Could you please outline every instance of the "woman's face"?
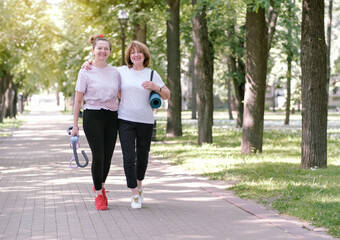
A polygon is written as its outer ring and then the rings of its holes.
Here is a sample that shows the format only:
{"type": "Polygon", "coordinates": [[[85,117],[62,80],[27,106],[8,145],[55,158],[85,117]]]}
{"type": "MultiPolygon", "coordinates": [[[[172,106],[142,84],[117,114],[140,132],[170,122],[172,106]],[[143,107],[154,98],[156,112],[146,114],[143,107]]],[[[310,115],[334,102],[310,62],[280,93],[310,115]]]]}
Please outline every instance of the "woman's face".
{"type": "Polygon", "coordinates": [[[92,51],[95,58],[95,60],[99,60],[106,61],[111,51],[110,50],[110,46],[108,42],[100,40],[100,41],[97,42],[96,46],[92,51]]]}
{"type": "Polygon", "coordinates": [[[145,57],[143,53],[139,51],[135,46],[134,48],[132,48],[130,55],[131,62],[132,62],[134,66],[143,66],[143,64],[145,57]]]}

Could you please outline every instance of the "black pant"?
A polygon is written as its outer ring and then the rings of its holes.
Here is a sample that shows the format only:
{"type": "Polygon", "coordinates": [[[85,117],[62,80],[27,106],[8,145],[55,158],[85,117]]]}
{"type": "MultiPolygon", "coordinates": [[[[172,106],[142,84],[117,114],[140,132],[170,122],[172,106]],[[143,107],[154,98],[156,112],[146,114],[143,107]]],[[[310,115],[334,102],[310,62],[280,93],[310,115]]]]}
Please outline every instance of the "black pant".
{"type": "Polygon", "coordinates": [[[114,112],[109,110],[102,110],[85,110],[83,118],[83,125],[84,131],[92,153],[92,162],[91,169],[93,181],[96,190],[102,189],[102,185],[106,180],[110,169],[111,161],[116,142],[117,137],[118,123],[118,118],[117,111],[114,112]]]}
{"type": "Polygon", "coordinates": [[[124,170],[127,182],[128,188],[137,188],[137,180],[143,181],[148,163],[148,159],[150,148],[153,129],[153,124],[147,124],[128,121],[123,120],[119,119],[119,134],[120,140],[123,156],[124,170]]]}

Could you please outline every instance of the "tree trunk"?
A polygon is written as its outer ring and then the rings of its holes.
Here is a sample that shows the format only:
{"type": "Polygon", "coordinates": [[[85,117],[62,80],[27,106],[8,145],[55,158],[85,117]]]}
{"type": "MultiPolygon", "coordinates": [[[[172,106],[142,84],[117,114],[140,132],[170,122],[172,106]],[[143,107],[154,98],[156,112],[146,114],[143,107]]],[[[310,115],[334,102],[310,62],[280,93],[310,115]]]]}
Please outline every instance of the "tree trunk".
{"type": "Polygon", "coordinates": [[[146,23],[135,23],[133,28],[134,30],[132,35],[132,39],[135,40],[137,40],[146,44],[147,28],[147,27],[146,23]]]}
{"type": "Polygon", "coordinates": [[[327,29],[327,83],[329,87],[330,76],[331,74],[330,61],[330,57],[331,51],[330,53],[331,46],[331,42],[332,24],[332,14],[333,4],[333,0],[329,0],[328,18],[327,29]]]}
{"type": "MultiPolygon", "coordinates": [[[[147,32],[147,24],[144,19],[141,19],[137,17],[132,23],[132,30],[133,28],[132,36],[132,40],[136,40],[146,44],[147,32]]],[[[144,9],[148,9],[152,7],[151,4],[149,5],[144,1],[137,1],[137,3],[135,5],[135,12],[138,17],[139,12],[143,10],[144,9]]]]}
{"type": "Polygon", "coordinates": [[[232,102],[231,95],[231,81],[230,77],[227,77],[227,80],[228,94],[227,107],[229,116],[229,120],[233,120],[232,108],[231,103],[232,102]]]}
{"type": "Polygon", "coordinates": [[[276,112],[276,94],[275,92],[276,88],[277,80],[275,77],[272,88],[273,95],[272,102],[273,106],[273,110],[271,111],[276,112]]]}
{"type": "MultiPolygon", "coordinates": [[[[245,76],[245,67],[243,61],[240,59],[244,56],[240,56],[237,60],[236,55],[236,50],[232,47],[235,44],[231,44],[231,51],[229,56],[228,57],[228,65],[229,73],[231,74],[235,93],[235,95],[237,102],[237,116],[236,127],[238,128],[242,128],[243,123],[243,119],[244,103],[243,105],[244,98],[245,76]]],[[[235,25],[233,22],[230,27],[228,29],[228,37],[233,40],[235,33],[235,25]]],[[[244,48],[244,41],[240,40],[238,42],[240,48],[244,48]]]]}
{"type": "Polygon", "coordinates": [[[327,167],[327,117],[328,111],[327,106],[328,102],[327,95],[327,56],[325,40],[324,21],[324,0],[303,0],[301,39],[301,59],[302,81],[301,86],[302,92],[301,96],[302,104],[302,131],[301,154],[301,168],[307,169],[315,166],[322,167],[327,167]]]}
{"type": "Polygon", "coordinates": [[[5,94],[2,94],[1,99],[1,101],[0,108],[1,106],[0,111],[0,123],[2,123],[5,116],[5,94]]]}
{"type": "Polygon", "coordinates": [[[11,94],[10,99],[9,103],[10,101],[9,112],[9,117],[11,118],[15,118],[16,116],[17,110],[16,105],[17,101],[16,94],[16,91],[13,89],[10,90],[11,94]]]}
{"type": "Polygon", "coordinates": [[[192,55],[190,59],[189,66],[189,76],[190,74],[192,84],[191,85],[191,119],[197,119],[197,90],[196,92],[197,85],[194,76],[194,65],[195,53],[196,52],[192,51],[192,55]]]}
{"type": "Polygon", "coordinates": [[[268,18],[267,20],[268,24],[268,47],[267,45],[268,53],[267,53],[268,55],[271,48],[273,38],[276,28],[277,19],[278,15],[278,9],[275,8],[275,2],[274,0],[270,0],[270,4],[268,18]]]}
{"type": "MultiPolygon", "coordinates": [[[[288,53],[287,60],[287,93],[286,100],[285,119],[284,124],[289,126],[290,114],[291,92],[291,86],[292,66],[293,55],[292,46],[292,25],[288,23],[287,45],[287,55],[288,53]]],[[[292,5],[291,0],[289,0],[288,5],[288,17],[290,18],[294,17],[292,15],[292,5]]]]}
{"type": "Polygon", "coordinates": [[[168,5],[170,6],[169,10],[170,18],[167,22],[167,50],[168,64],[167,68],[168,82],[169,88],[171,91],[169,102],[167,124],[167,136],[182,136],[181,112],[182,110],[182,101],[180,71],[180,57],[179,26],[179,20],[180,0],[167,0],[168,5]]]}
{"type": "Polygon", "coordinates": [[[241,149],[242,153],[251,153],[262,152],[263,126],[265,95],[266,81],[267,59],[267,35],[268,33],[265,18],[265,12],[264,8],[259,8],[257,13],[248,10],[246,16],[246,83],[245,87],[244,108],[243,128],[241,149]]]}
{"type": "Polygon", "coordinates": [[[291,94],[291,85],[292,67],[292,53],[290,52],[288,57],[287,60],[287,89],[286,104],[285,115],[285,119],[284,123],[285,125],[289,125],[290,116],[290,112],[291,94]]]}
{"type": "MultiPolygon", "coordinates": [[[[204,143],[212,143],[213,108],[213,77],[212,75],[213,63],[211,59],[211,52],[210,45],[208,37],[208,32],[206,16],[206,7],[204,4],[203,7],[199,9],[196,8],[195,13],[193,20],[193,38],[195,50],[195,56],[194,77],[196,81],[197,85],[198,103],[197,101],[198,109],[198,144],[201,145],[204,143]]],[[[197,7],[196,4],[196,0],[192,0],[193,5],[197,7]]]]}

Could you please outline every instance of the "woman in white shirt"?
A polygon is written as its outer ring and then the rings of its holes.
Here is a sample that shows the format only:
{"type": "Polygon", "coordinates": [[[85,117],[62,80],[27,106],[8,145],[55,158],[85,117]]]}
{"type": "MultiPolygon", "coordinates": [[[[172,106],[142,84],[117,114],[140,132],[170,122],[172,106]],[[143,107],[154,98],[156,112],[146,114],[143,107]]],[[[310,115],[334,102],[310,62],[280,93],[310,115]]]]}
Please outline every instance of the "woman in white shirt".
{"type": "Polygon", "coordinates": [[[119,134],[123,155],[124,170],[126,177],[128,187],[132,191],[131,204],[131,208],[142,208],[143,194],[142,182],[145,176],[147,167],[153,129],[154,119],[154,115],[149,102],[149,97],[152,90],[160,94],[161,98],[165,100],[170,98],[170,90],[164,84],[159,74],[154,71],[153,80],[150,82],[151,69],[148,67],[150,62],[151,56],[149,51],[146,45],[138,41],[133,41],[127,48],[125,55],[125,59],[127,66],[118,67],[121,77],[121,90],[119,93],[121,100],[118,111],[119,127],[119,134]]]}
{"type": "Polygon", "coordinates": [[[108,204],[104,186],[107,177],[110,169],[112,157],[116,142],[118,126],[118,105],[116,97],[120,88],[121,80],[120,75],[116,68],[106,63],[106,61],[111,52],[111,43],[102,35],[94,35],[88,40],[92,45],[92,52],[95,59],[92,64],[93,66],[91,71],[87,71],[82,68],[79,72],[75,90],[76,90],[74,110],[72,136],[76,135],[79,136],[79,129],[78,124],[79,112],[81,105],[84,99],[83,128],[92,153],[92,160],[91,171],[94,185],[92,189],[96,192],[95,205],[97,210],[106,210],[108,204]]]}

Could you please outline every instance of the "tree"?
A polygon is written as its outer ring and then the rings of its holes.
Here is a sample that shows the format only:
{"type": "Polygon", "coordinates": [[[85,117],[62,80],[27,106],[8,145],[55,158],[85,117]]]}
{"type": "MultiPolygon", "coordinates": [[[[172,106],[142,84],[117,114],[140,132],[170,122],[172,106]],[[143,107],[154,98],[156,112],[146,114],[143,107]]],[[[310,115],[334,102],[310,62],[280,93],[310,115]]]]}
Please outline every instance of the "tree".
{"type": "Polygon", "coordinates": [[[270,5],[268,13],[267,24],[268,22],[268,46],[267,44],[268,54],[269,54],[272,45],[274,34],[276,29],[276,25],[278,16],[278,13],[280,9],[281,1],[278,1],[270,0],[270,5]]]}
{"type": "Polygon", "coordinates": [[[196,2],[196,0],[192,0],[192,3],[195,8],[195,12],[193,20],[193,38],[195,49],[194,72],[194,76],[197,87],[198,128],[198,144],[200,145],[204,143],[212,143],[213,108],[213,76],[212,72],[213,66],[213,62],[211,58],[211,48],[208,36],[208,32],[206,16],[206,4],[203,0],[196,2]]]}
{"type": "Polygon", "coordinates": [[[289,125],[291,104],[291,91],[292,69],[292,63],[295,55],[297,55],[295,46],[294,45],[294,36],[293,32],[295,23],[294,22],[293,8],[295,8],[295,3],[290,0],[287,3],[287,13],[286,26],[288,30],[287,34],[286,35],[286,42],[285,46],[287,57],[287,72],[286,76],[287,80],[286,86],[287,90],[286,102],[285,117],[284,125],[289,125]]]}
{"type": "Polygon", "coordinates": [[[301,154],[301,168],[308,168],[316,166],[321,167],[327,167],[327,116],[328,110],[327,106],[328,102],[327,79],[327,57],[325,40],[324,19],[324,0],[303,0],[302,4],[301,45],[301,49],[302,91],[301,99],[302,101],[302,131],[301,154]]]}
{"type": "Polygon", "coordinates": [[[1,27],[0,48],[0,77],[1,81],[0,94],[1,112],[0,121],[5,117],[15,117],[17,113],[16,105],[18,92],[22,92],[24,97],[33,92],[38,90],[37,82],[48,87],[51,79],[55,77],[52,67],[57,68],[52,48],[54,44],[54,36],[51,36],[50,32],[54,27],[46,13],[48,5],[46,2],[38,2],[26,1],[16,2],[5,0],[0,3],[0,9],[1,13],[0,22],[1,27]]]}
{"type": "Polygon", "coordinates": [[[268,33],[265,18],[265,9],[260,6],[255,8],[254,4],[247,4],[246,27],[246,78],[244,104],[243,129],[241,148],[242,153],[251,153],[262,152],[263,124],[266,81],[267,61],[267,43],[268,45],[267,37],[268,33]]]}
{"type": "Polygon", "coordinates": [[[244,58],[244,27],[240,27],[240,31],[237,35],[235,32],[235,25],[236,19],[230,20],[230,25],[228,29],[228,38],[230,41],[230,52],[228,56],[228,64],[229,74],[233,82],[234,89],[235,95],[237,102],[237,115],[236,128],[242,128],[243,122],[244,101],[245,81],[245,66],[243,58],[244,58]]]}
{"type": "Polygon", "coordinates": [[[179,31],[179,20],[180,0],[167,0],[169,7],[169,18],[167,21],[167,57],[168,59],[167,72],[169,89],[171,89],[171,95],[169,101],[167,124],[167,135],[174,136],[182,136],[182,128],[181,119],[182,103],[181,84],[180,77],[181,79],[180,66],[180,54],[179,31]]]}
{"type": "MultiPolygon", "coordinates": [[[[292,67],[293,55],[293,51],[291,50],[292,42],[292,26],[290,25],[288,26],[287,43],[287,87],[286,106],[286,111],[284,124],[287,125],[289,124],[291,96],[291,91],[292,67]]],[[[292,18],[292,4],[289,0],[288,13],[289,18],[292,18]]]]}
{"type": "Polygon", "coordinates": [[[332,20],[333,4],[333,0],[329,0],[328,16],[327,31],[327,82],[328,86],[330,82],[331,70],[330,62],[331,48],[331,44],[332,26],[332,20]]]}

